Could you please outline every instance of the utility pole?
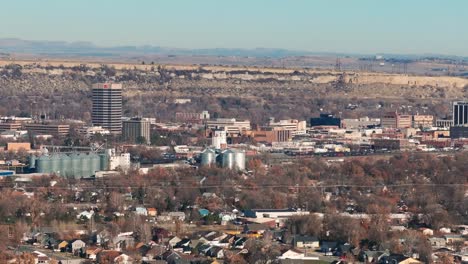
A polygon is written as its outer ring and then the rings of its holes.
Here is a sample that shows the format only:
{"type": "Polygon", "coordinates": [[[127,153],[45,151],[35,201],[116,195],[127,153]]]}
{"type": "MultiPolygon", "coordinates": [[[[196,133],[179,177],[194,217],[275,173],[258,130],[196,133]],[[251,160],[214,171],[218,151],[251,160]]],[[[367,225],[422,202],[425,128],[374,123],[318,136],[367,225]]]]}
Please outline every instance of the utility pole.
{"type": "Polygon", "coordinates": [[[336,60],[335,67],[335,71],[340,71],[342,70],[342,66],[340,58],[337,58],[336,60]]]}

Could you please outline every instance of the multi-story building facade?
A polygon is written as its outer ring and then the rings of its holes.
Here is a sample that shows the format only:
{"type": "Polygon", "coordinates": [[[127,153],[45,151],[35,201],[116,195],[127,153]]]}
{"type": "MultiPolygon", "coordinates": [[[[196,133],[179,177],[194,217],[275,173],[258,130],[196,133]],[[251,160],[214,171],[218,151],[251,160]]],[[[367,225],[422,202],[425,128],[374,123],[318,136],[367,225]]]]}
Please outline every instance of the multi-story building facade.
{"type": "Polygon", "coordinates": [[[122,131],[122,85],[114,83],[98,83],[93,86],[92,97],[93,106],[92,107],[92,122],[94,126],[100,126],[104,128],[109,130],[113,134],[120,134],[122,131]]]}
{"type": "Polygon", "coordinates": [[[403,128],[408,128],[412,127],[412,115],[403,115],[397,112],[389,112],[384,115],[381,119],[381,126],[385,128],[394,128],[398,129],[403,128]]]}
{"type": "Polygon", "coordinates": [[[276,123],[274,119],[271,119],[268,125],[270,128],[277,129],[282,129],[284,130],[291,131],[291,134],[294,135],[306,134],[306,121],[301,121],[293,119],[287,120],[281,120],[277,122],[276,123]]]}
{"type": "Polygon", "coordinates": [[[455,101],[457,102],[453,102],[453,126],[467,126],[468,124],[468,101],[455,101]]]}
{"type": "Polygon", "coordinates": [[[34,123],[28,123],[24,125],[24,129],[28,131],[29,132],[36,134],[43,135],[64,136],[68,135],[70,130],[70,125],[66,124],[54,124],[34,123]]]}
{"type": "Polygon", "coordinates": [[[417,115],[413,115],[413,123],[412,127],[414,128],[425,127],[432,127],[434,124],[434,116],[430,115],[423,115],[415,114],[417,115]]]}
{"type": "Polygon", "coordinates": [[[318,126],[335,126],[340,127],[341,125],[341,118],[335,117],[334,115],[326,113],[322,113],[319,117],[310,119],[311,127],[318,126]]]}
{"type": "Polygon", "coordinates": [[[22,128],[22,124],[21,123],[13,122],[6,122],[4,123],[0,123],[0,131],[18,130],[20,130],[22,128]]]}
{"type": "Polygon", "coordinates": [[[234,136],[243,134],[246,132],[251,130],[251,125],[249,120],[237,120],[234,118],[218,118],[216,119],[207,120],[206,123],[206,127],[208,130],[212,130],[221,129],[225,130],[229,136],[234,136]]]}
{"type": "Polygon", "coordinates": [[[133,119],[125,120],[123,122],[123,137],[127,140],[134,142],[135,142],[140,138],[144,138],[147,144],[151,143],[150,142],[150,121],[147,120],[142,118],[131,118],[133,119]]]}

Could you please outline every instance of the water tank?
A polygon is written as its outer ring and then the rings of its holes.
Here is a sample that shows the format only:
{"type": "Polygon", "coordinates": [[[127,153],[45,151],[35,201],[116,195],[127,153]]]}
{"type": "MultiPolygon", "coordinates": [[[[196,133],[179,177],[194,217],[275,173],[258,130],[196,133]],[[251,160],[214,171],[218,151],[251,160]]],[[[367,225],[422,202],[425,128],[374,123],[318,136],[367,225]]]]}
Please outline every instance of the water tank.
{"type": "Polygon", "coordinates": [[[235,163],[234,167],[238,170],[245,170],[246,160],[245,155],[245,151],[241,150],[236,150],[234,154],[235,159],[235,163]]]}
{"type": "Polygon", "coordinates": [[[231,150],[227,150],[223,152],[222,153],[222,167],[232,169],[234,168],[235,160],[235,155],[233,151],[231,150]]]}
{"type": "Polygon", "coordinates": [[[204,166],[210,166],[215,163],[216,157],[216,153],[211,149],[205,149],[201,154],[201,165],[204,166]]]}
{"type": "Polygon", "coordinates": [[[36,166],[36,156],[34,155],[30,155],[29,158],[29,164],[28,168],[30,169],[34,169],[36,166]]]}

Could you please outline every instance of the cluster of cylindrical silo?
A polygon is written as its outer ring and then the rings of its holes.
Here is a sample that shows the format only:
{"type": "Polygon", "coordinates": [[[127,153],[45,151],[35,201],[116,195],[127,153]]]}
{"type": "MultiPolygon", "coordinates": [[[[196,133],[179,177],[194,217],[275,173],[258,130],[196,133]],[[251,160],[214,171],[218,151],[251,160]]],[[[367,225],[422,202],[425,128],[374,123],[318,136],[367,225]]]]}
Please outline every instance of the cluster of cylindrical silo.
{"type": "Polygon", "coordinates": [[[221,152],[217,152],[214,150],[209,148],[204,150],[201,154],[201,166],[212,166],[217,163],[225,168],[241,170],[245,169],[246,160],[245,155],[245,151],[241,150],[228,149],[221,152]]]}
{"type": "Polygon", "coordinates": [[[53,173],[61,176],[73,178],[90,177],[94,175],[96,171],[107,170],[108,162],[108,158],[106,154],[88,153],[55,153],[53,154],[46,154],[38,157],[33,155],[29,157],[29,168],[34,170],[38,173],[53,173]]]}

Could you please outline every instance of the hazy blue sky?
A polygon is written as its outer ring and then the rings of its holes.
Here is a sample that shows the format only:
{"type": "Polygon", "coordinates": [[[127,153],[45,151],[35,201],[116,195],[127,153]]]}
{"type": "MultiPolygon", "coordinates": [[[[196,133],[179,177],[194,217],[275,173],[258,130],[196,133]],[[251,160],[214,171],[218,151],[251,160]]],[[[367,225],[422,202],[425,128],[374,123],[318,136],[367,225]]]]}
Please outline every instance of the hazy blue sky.
{"type": "Polygon", "coordinates": [[[7,0],[1,2],[0,23],[0,38],[16,38],[41,40],[90,41],[100,45],[155,45],[169,47],[194,48],[253,48],[260,47],[293,49],[313,51],[371,53],[389,52],[400,53],[434,53],[458,55],[468,55],[468,0],[165,0],[7,0]]]}

